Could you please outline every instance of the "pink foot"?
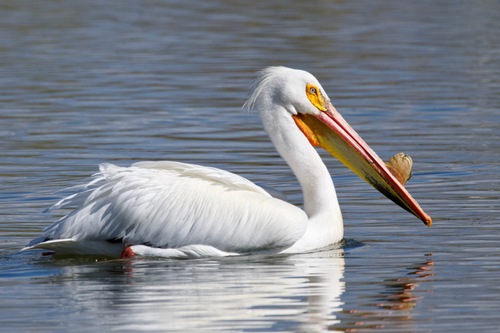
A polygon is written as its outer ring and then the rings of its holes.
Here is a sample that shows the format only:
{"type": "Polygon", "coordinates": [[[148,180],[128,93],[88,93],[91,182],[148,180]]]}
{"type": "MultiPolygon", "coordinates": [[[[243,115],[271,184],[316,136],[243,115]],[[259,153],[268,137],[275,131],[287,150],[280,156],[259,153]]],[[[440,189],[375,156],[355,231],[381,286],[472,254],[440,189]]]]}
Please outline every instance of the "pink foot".
{"type": "Polygon", "coordinates": [[[122,259],[134,257],[136,255],[133,251],[130,245],[123,250],[123,251],[120,257],[122,259]]]}

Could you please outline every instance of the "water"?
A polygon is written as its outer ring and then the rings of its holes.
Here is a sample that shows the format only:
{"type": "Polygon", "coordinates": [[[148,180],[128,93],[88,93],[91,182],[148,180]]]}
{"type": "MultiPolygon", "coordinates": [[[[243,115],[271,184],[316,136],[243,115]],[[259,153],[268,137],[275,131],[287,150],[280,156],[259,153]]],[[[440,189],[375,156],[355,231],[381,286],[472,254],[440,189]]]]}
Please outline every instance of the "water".
{"type": "Polygon", "coordinates": [[[463,2],[433,1],[406,2],[378,1],[336,2],[268,1],[260,3],[220,1],[205,2],[159,1],[140,2],[126,1],[18,1],[1,4],[0,43],[0,324],[2,331],[76,332],[105,331],[219,332],[223,331],[284,332],[347,331],[419,332],[500,331],[499,245],[500,103],[500,4],[492,1],[463,2]],[[220,167],[285,193],[292,203],[301,204],[301,192],[295,179],[263,133],[256,115],[240,111],[256,71],[271,64],[307,69],[319,78],[338,110],[384,159],[402,150],[414,157],[414,174],[407,186],[435,222],[430,229],[381,196],[325,153],[325,160],[333,174],[344,215],[347,243],[343,250],[293,256],[249,256],[223,259],[102,261],[94,258],[55,260],[32,253],[16,252],[64,212],[53,215],[42,212],[65,193],[64,188],[82,183],[103,161],[126,165],[136,161],[169,159],[220,167]]]}

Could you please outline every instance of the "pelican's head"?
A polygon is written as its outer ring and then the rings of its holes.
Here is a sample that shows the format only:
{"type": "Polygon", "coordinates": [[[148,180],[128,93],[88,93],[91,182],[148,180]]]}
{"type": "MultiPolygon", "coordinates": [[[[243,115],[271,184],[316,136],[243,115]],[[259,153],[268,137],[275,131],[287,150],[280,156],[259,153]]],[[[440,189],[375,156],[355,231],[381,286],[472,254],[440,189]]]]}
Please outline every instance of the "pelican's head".
{"type": "Polygon", "coordinates": [[[322,111],[326,111],[325,106],[330,101],[326,93],[317,79],[308,72],[284,67],[269,67],[260,72],[260,75],[254,85],[254,90],[243,107],[268,112],[268,105],[278,106],[292,116],[300,114],[307,114],[316,115],[322,111]]]}
{"type": "Polygon", "coordinates": [[[394,202],[419,218],[429,227],[432,223],[432,219],[421,208],[404,187],[388,169],[385,164],[378,156],[349,125],[335,109],[323,88],[316,78],[308,72],[282,67],[270,67],[262,71],[255,84],[253,92],[245,104],[245,108],[260,110],[262,117],[272,117],[269,122],[278,122],[277,117],[290,117],[298,128],[308,140],[311,145],[322,147],[367,182],[394,202]],[[276,110],[271,114],[269,110],[272,106],[276,110]]]}

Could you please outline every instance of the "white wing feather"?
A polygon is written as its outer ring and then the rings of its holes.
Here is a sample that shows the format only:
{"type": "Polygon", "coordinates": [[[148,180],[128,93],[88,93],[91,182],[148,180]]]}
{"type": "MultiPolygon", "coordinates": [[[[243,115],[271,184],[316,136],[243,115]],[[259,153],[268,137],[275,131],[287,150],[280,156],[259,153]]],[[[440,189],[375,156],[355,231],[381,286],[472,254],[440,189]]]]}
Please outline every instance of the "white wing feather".
{"type": "Polygon", "coordinates": [[[307,217],[301,209],[269,195],[265,190],[242,177],[219,169],[176,162],[162,161],[164,162],[140,162],[128,167],[120,167],[109,164],[100,164],[100,172],[94,175],[95,179],[85,186],[78,192],[60,201],[54,208],[78,205],[75,210],[45,230],[44,236],[49,239],[71,239],[77,242],[121,240],[127,245],[145,245],[158,248],[176,248],[192,245],[202,245],[211,246],[222,251],[242,251],[273,247],[287,247],[294,243],[304,234],[307,223],[307,217]]]}

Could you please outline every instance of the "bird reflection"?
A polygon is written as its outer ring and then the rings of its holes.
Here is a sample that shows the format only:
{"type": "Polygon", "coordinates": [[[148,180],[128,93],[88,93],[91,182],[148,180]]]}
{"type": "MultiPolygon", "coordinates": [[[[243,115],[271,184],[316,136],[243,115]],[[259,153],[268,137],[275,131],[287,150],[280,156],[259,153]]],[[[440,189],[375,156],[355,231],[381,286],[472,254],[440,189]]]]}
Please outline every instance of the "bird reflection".
{"type": "Polygon", "coordinates": [[[375,299],[374,301],[362,302],[355,302],[354,306],[345,309],[340,317],[342,323],[334,328],[341,331],[352,332],[358,332],[379,330],[384,331],[385,328],[389,326],[393,329],[398,329],[402,331],[410,330],[414,320],[411,312],[421,299],[425,293],[430,291],[420,287],[423,282],[430,281],[434,275],[434,260],[431,258],[432,254],[428,254],[428,260],[414,264],[407,268],[409,272],[401,277],[386,279],[379,283],[385,290],[374,295],[364,294],[362,296],[365,300],[375,299]]]}
{"type": "MultiPolygon", "coordinates": [[[[432,258],[409,267],[409,273],[403,276],[382,281],[383,291],[372,296],[364,294],[363,298],[373,300],[364,304],[345,295],[349,285],[345,280],[345,261],[343,249],[333,249],[328,251],[290,256],[254,255],[230,258],[193,260],[153,260],[149,259],[119,260],[93,263],[68,261],[50,261],[43,264],[59,265],[64,273],[49,278],[51,283],[61,284],[61,296],[78,301],[68,303],[68,322],[72,313],[77,314],[80,322],[82,317],[105,329],[197,332],[202,330],[217,331],[242,331],[251,329],[255,331],[276,331],[280,330],[304,332],[349,331],[382,328],[389,322],[411,322],[411,310],[418,302],[422,291],[419,285],[434,274],[432,258]]],[[[369,290],[373,293],[373,284],[369,290]]]]}
{"type": "Polygon", "coordinates": [[[407,276],[399,278],[391,279],[387,280],[385,284],[387,285],[387,294],[381,301],[378,306],[384,309],[393,310],[399,310],[404,311],[413,309],[421,297],[415,295],[414,292],[421,283],[422,280],[430,278],[434,276],[433,269],[434,264],[431,258],[427,261],[411,268],[412,271],[407,276]]]}
{"type": "Polygon", "coordinates": [[[345,289],[343,249],[333,249],[328,251],[297,255],[253,255],[228,258],[189,260],[164,260],[138,259],[76,264],[72,261],[59,262],[53,261],[45,263],[63,266],[63,274],[51,277],[49,282],[61,284],[64,296],[78,301],[78,310],[68,308],[68,313],[76,313],[91,318],[93,323],[117,330],[142,330],[196,332],[203,331],[239,331],[251,329],[258,331],[273,331],[285,326],[294,331],[315,332],[324,331],[327,327],[338,323],[336,315],[342,308],[341,296],[345,289]]]}

